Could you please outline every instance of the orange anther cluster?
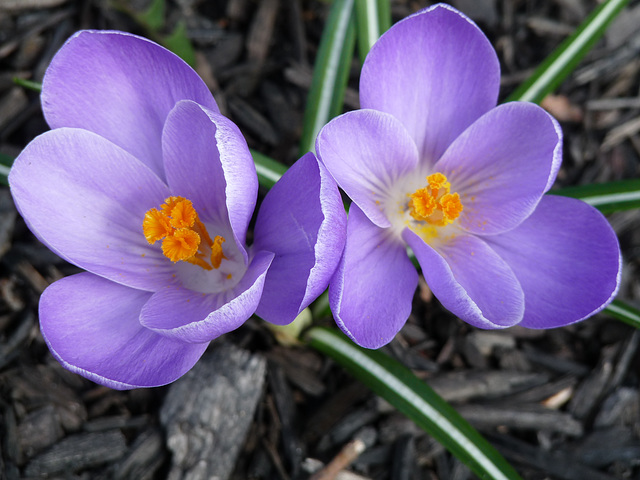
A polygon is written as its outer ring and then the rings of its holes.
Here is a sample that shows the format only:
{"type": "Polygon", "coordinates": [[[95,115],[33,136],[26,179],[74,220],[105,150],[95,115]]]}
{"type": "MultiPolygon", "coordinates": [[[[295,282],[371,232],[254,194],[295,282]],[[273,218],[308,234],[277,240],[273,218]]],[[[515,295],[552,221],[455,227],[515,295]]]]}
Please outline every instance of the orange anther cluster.
{"type": "Polygon", "coordinates": [[[222,259],[226,259],[222,249],[222,244],[226,240],[221,236],[217,236],[212,240],[208,233],[204,224],[200,221],[191,201],[182,197],[173,196],[166,199],[159,209],[153,208],[146,212],[143,222],[143,233],[150,245],[162,239],[162,253],[173,262],[184,261],[197,265],[207,270],[216,269],[220,267],[222,259]]]}
{"type": "Polygon", "coordinates": [[[420,189],[409,195],[410,199],[408,203],[409,211],[410,215],[417,221],[423,221],[436,226],[444,226],[451,223],[459,216],[463,209],[463,206],[458,193],[450,194],[450,184],[445,175],[441,173],[435,173],[427,177],[428,186],[420,189]]]}
{"type": "Polygon", "coordinates": [[[222,248],[222,243],[226,241],[222,236],[216,236],[211,246],[212,251],[210,257],[211,263],[215,269],[219,268],[221,264],[222,259],[226,258],[224,255],[222,248]]]}

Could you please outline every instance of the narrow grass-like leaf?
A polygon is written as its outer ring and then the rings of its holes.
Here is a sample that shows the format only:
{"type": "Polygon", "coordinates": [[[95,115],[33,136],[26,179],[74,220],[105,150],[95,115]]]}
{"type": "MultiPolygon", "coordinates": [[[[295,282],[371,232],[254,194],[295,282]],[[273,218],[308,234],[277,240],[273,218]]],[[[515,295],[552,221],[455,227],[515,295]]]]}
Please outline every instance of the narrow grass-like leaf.
{"type": "Polygon", "coordinates": [[[315,139],[320,129],[332,118],[341,113],[342,109],[344,93],[348,79],[350,65],[355,45],[355,36],[354,0],[336,0],[332,5],[322,37],[314,67],[313,77],[305,111],[300,149],[301,155],[310,151],[315,151],[315,139]]]}
{"type": "Polygon", "coordinates": [[[253,158],[257,172],[259,184],[263,187],[270,189],[281,177],[287,170],[286,166],[267,156],[254,150],[251,150],[251,154],[253,158]]]}
{"type": "Polygon", "coordinates": [[[640,208],[640,179],[630,179],[613,182],[566,187],[561,189],[549,192],[550,194],[566,196],[579,199],[597,208],[604,213],[612,213],[618,211],[640,208]]]}
{"type": "Polygon", "coordinates": [[[577,29],[574,33],[565,40],[536,70],[532,76],[510,95],[507,101],[527,101],[540,103],[545,96],[555,90],[564,79],[572,72],[583,57],[603,34],[610,23],[622,10],[627,5],[629,0],[607,0],[597,7],[577,29]]]}
{"type": "Polygon", "coordinates": [[[377,6],[379,25],[379,30],[381,34],[387,31],[391,26],[391,5],[390,0],[377,0],[377,6]]]}
{"type": "Polygon", "coordinates": [[[150,6],[142,13],[135,16],[137,21],[142,25],[151,30],[156,31],[162,29],[165,23],[165,11],[166,9],[165,0],[153,0],[150,6]]]}
{"type": "Polygon", "coordinates": [[[311,346],[329,356],[363,383],[426,431],[469,467],[480,478],[499,480],[516,480],[521,478],[509,463],[465,420],[445,401],[423,381],[419,379],[405,366],[379,351],[362,349],[336,330],[319,327],[314,327],[307,332],[306,336],[311,346]]]}
{"type": "Polygon", "coordinates": [[[4,154],[0,153],[0,184],[8,186],[8,177],[10,170],[11,166],[12,166],[15,159],[11,156],[4,154]]]}
{"type": "Polygon", "coordinates": [[[640,329],[640,310],[637,309],[619,300],[615,300],[605,308],[603,312],[636,328],[640,329]]]}
{"type": "Polygon", "coordinates": [[[355,0],[357,35],[358,50],[361,63],[363,63],[369,51],[381,34],[380,25],[380,15],[378,9],[380,1],[376,0],[355,0]]]}
{"type": "Polygon", "coordinates": [[[192,67],[195,67],[195,50],[190,40],[187,35],[186,26],[184,22],[179,22],[171,34],[161,39],[161,43],[167,48],[180,57],[192,67]]]}
{"type": "Polygon", "coordinates": [[[29,90],[40,92],[41,92],[42,88],[42,84],[40,82],[30,81],[32,80],[23,79],[18,77],[14,77],[13,80],[14,84],[15,84],[29,90]]]}

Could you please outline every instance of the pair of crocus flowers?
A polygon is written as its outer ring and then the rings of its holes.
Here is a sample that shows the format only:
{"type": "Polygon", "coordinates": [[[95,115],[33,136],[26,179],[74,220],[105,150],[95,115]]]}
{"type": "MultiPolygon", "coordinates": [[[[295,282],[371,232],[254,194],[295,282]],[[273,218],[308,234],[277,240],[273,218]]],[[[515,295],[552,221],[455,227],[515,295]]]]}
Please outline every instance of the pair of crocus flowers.
{"type": "Polygon", "coordinates": [[[41,330],[54,356],[69,369],[115,389],[159,385],[173,381],[190,369],[214,338],[238,327],[254,312],[271,323],[287,324],[329,285],[329,299],[337,323],[348,336],[363,347],[376,348],[388,343],[408,319],[418,276],[407,251],[412,250],[432,291],[444,306],[466,322],[481,328],[502,328],[517,324],[532,328],[550,328],[577,322],[602,309],[617,293],[622,261],[616,236],[603,216],[587,204],[568,198],[544,196],[553,183],[562,159],[562,134],[558,123],[542,109],[526,102],[497,106],[500,66],[490,43],[473,22],[450,6],[439,4],[400,21],[379,39],[364,63],[360,84],[361,109],[333,119],[319,133],[316,146],[320,164],[312,153],[301,158],[267,195],[257,215],[252,246],[245,249],[246,230],[256,202],[257,178],[246,143],[237,128],[219,112],[208,90],[194,72],[177,57],[152,42],[120,32],[81,32],[73,36],[54,58],[44,78],[42,98],[46,118],[52,129],[29,144],[11,169],[10,183],[15,202],[33,232],[58,255],[89,271],[54,282],[40,298],[41,330]],[[353,200],[346,220],[335,181],[353,200]]]}

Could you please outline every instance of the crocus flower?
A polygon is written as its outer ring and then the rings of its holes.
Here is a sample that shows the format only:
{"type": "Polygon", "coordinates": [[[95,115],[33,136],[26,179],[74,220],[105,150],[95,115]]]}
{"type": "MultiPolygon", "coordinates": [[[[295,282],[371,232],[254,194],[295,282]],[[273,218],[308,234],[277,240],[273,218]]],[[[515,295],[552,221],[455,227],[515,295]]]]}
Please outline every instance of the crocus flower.
{"type": "Polygon", "coordinates": [[[265,198],[257,216],[252,247],[245,247],[248,226],[256,204],[258,185],[255,167],[243,136],[232,122],[221,115],[209,90],[195,72],[178,57],[151,41],[122,32],[82,31],[71,37],[54,58],[43,80],[42,102],[45,117],[52,129],[32,141],[18,157],[8,177],[15,202],[31,231],[60,257],[88,271],[53,282],[40,299],[40,327],[51,352],[63,366],[94,381],[116,389],[155,386],[172,382],[193,367],[211,340],[242,325],[255,312],[276,325],[289,323],[326,287],[343,251],[346,216],[336,184],[312,153],[303,157],[286,173],[265,198]]]}
{"type": "Polygon", "coordinates": [[[531,328],[550,328],[577,322],[602,309],[617,293],[622,262],[616,236],[603,216],[591,206],[574,199],[542,195],[551,188],[562,160],[562,134],[558,122],[535,104],[516,102],[497,106],[500,75],[498,59],[488,40],[471,20],[448,5],[439,4],[414,14],[395,25],[376,42],[363,64],[360,82],[360,109],[335,118],[320,131],[316,145],[318,156],[353,202],[349,211],[346,245],[340,265],[329,285],[329,299],[337,323],[352,340],[365,347],[376,348],[388,343],[408,319],[418,276],[406,249],[410,248],[418,261],[427,284],[443,306],[471,325],[489,330],[518,324],[531,328]]]}

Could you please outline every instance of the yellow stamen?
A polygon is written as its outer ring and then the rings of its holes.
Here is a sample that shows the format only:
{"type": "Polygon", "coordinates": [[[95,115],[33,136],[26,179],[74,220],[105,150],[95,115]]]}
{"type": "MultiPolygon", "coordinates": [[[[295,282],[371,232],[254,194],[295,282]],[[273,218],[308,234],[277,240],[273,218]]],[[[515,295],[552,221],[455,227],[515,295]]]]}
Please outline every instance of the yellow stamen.
{"type": "Polygon", "coordinates": [[[456,191],[456,193],[443,195],[440,201],[444,217],[452,221],[458,217],[463,210],[463,206],[460,199],[459,195],[456,191]]]}
{"type": "Polygon", "coordinates": [[[221,263],[222,259],[227,259],[223,252],[222,248],[222,244],[226,240],[221,236],[216,236],[211,246],[211,250],[212,250],[210,259],[212,264],[215,269],[219,268],[221,263]]]}
{"type": "Polygon", "coordinates": [[[437,206],[436,200],[431,193],[431,189],[427,187],[418,190],[410,195],[411,199],[409,202],[411,216],[415,219],[421,221],[429,217],[436,210],[437,206]]]}
{"type": "Polygon", "coordinates": [[[153,208],[146,213],[143,222],[143,233],[148,242],[152,244],[171,234],[172,230],[170,225],[170,221],[166,215],[160,210],[153,208]]]}
{"type": "Polygon", "coordinates": [[[429,186],[433,191],[437,192],[441,188],[445,188],[448,194],[450,188],[450,184],[448,181],[446,176],[441,173],[437,172],[433,174],[428,176],[427,179],[429,186]]]}
{"type": "Polygon", "coordinates": [[[204,225],[200,220],[191,201],[182,197],[173,196],[167,198],[159,209],[153,208],[146,213],[143,222],[143,233],[148,242],[152,244],[159,240],[163,240],[162,245],[163,254],[173,262],[184,261],[201,267],[206,270],[218,269],[223,259],[229,259],[224,255],[222,244],[226,240],[221,236],[217,236],[212,240],[204,225]]]}
{"type": "Polygon", "coordinates": [[[207,245],[211,245],[214,243],[208,233],[205,226],[204,225],[196,216],[195,223],[195,227],[194,227],[200,234],[207,245]]]}
{"type": "Polygon", "coordinates": [[[207,270],[211,270],[214,268],[205,261],[197,256],[192,257],[184,260],[190,263],[199,266],[204,269],[207,270]]]}
{"type": "Polygon", "coordinates": [[[173,262],[175,262],[188,259],[197,253],[200,242],[200,236],[195,232],[187,228],[183,228],[173,232],[172,236],[167,236],[162,243],[162,248],[163,254],[173,262]]]}
{"type": "Polygon", "coordinates": [[[415,192],[409,195],[410,199],[408,203],[409,211],[411,217],[418,221],[423,221],[436,226],[444,226],[449,224],[458,218],[463,209],[463,206],[458,193],[450,193],[450,184],[445,175],[439,172],[428,176],[427,179],[428,185],[415,191],[415,192]]]}
{"type": "Polygon", "coordinates": [[[173,196],[172,196],[165,199],[165,203],[161,205],[162,210],[168,214],[166,215],[169,215],[178,202],[182,200],[186,200],[181,197],[173,196]]]}
{"type": "Polygon", "coordinates": [[[178,229],[181,228],[189,228],[194,225],[197,214],[190,200],[186,200],[176,202],[171,211],[171,226],[178,229]]]}

